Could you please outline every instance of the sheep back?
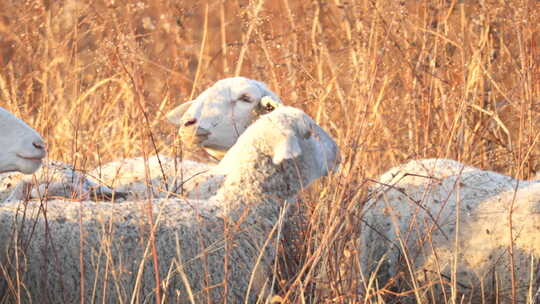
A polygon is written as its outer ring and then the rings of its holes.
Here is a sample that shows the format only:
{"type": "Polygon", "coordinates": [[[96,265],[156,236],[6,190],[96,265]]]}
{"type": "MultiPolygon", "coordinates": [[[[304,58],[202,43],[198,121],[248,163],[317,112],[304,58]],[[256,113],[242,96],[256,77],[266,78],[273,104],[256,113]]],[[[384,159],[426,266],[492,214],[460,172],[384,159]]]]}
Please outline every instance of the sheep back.
{"type": "Polygon", "coordinates": [[[477,300],[483,295],[498,295],[502,302],[508,302],[511,294],[510,231],[512,227],[514,239],[514,268],[517,279],[518,295],[525,296],[531,283],[528,279],[532,273],[540,274],[538,270],[532,269],[531,257],[540,257],[540,212],[538,202],[540,198],[540,183],[521,181],[492,172],[464,166],[460,173],[441,179],[426,179],[421,183],[416,175],[404,177],[392,187],[382,190],[366,206],[360,240],[362,270],[368,278],[373,274],[382,285],[401,272],[405,274],[405,279],[400,281],[407,288],[413,288],[412,276],[416,279],[419,286],[435,285],[440,293],[440,287],[450,288],[454,272],[456,286],[462,293],[477,300]],[[510,226],[510,210],[512,210],[512,226],[510,226]],[[406,257],[412,268],[407,268],[406,257]]]}
{"type": "Polygon", "coordinates": [[[142,157],[130,158],[114,161],[103,165],[89,172],[89,175],[99,182],[114,188],[116,192],[124,196],[129,200],[145,199],[149,198],[164,198],[178,195],[196,199],[206,199],[215,194],[217,189],[221,184],[222,176],[216,177],[209,172],[214,166],[208,163],[202,163],[190,160],[157,155],[147,158],[146,160],[142,157]]]}
{"type": "MultiPolygon", "coordinates": [[[[129,301],[133,296],[144,302],[155,296],[155,280],[151,255],[148,246],[150,232],[144,208],[145,202],[128,202],[117,204],[84,202],[72,203],[57,200],[41,205],[37,202],[31,202],[26,205],[11,203],[0,207],[0,236],[9,242],[2,243],[3,262],[13,279],[18,268],[21,280],[29,292],[28,297],[36,301],[47,298],[51,303],[80,302],[82,284],[84,284],[84,297],[99,302],[129,301]],[[82,254],[82,268],[79,260],[82,254]]],[[[230,303],[241,303],[246,296],[251,275],[255,267],[254,282],[249,301],[254,301],[263,290],[267,280],[272,258],[272,241],[265,250],[264,245],[268,237],[255,223],[257,218],[253,217],[239,225],[229,223],[217,213],[218,208],[209,201],[183,201],[171,199],[153,203],[152,210],[155,226],[155,241],[159,262],[160,274],[164,293],[171,302],[185,302],[189,301],[188,290],[193,292],[197,303],[208,298],[217,303],[224,298],[224,284],[227,284],[227,298],[230,303]],[[261,253],[261,262],[255,262],[261,253]],[[187,277],[188,287],[182,278],[187,277]]]]}

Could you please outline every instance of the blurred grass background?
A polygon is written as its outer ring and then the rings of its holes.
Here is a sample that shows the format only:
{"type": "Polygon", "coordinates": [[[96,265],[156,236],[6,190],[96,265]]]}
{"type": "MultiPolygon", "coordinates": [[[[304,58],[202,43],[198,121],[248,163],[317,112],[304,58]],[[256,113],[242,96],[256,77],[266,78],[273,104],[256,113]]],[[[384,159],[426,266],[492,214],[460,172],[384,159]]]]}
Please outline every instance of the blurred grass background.
{"type": "Polygon", "coordinates": [[[343,235],[355,235],[358,221],[352,211],[361,203],[363,192],[370,180],[391,167],[412,159],[432,157],[452,158],[468,164],[525,179],[532,178],[539,169],[540,51],[540,3],[536,1],[429,1],[357,0],[343,1],[261,0],[203,1],[31,0],[23,1],[7,0],[0,2],[0,105],[15,113],[43,134],[49,144],[50,158],[67,162],[81,169],[89,169],[110,160],[150,153],[172,153],[176,128],[165,121],[164,114],[177,105],[192,98],[219,79],[239,75],[266,82],[287,104],[302,108],[335,137],[341,147],[343,162],[339,176],[328,179],[304,195],[308,216],[295,252],[285,258],[281,288],[290,301],[321,299],[346,302],[355,298],[355,280],[341,274],[339,267],[353,256],[343,235]],[[308,272],[315,264],[324,265],[336,280],[324,290],[308,272]]]}

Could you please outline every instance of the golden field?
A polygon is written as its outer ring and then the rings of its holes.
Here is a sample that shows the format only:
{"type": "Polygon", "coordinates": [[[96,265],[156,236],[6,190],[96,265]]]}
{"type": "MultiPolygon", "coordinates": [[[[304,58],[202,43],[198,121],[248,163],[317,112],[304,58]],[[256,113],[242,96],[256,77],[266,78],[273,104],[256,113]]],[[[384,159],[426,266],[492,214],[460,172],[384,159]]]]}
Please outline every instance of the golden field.
{"type": "MultiPolygon", "coordinates": [[[[355,266],[357,249],[349,243],[358,233],[361,210],[367,188],[384,171],[407,160],[432,157],[449,158],[523,179],[532,179],[540,168],[540,1],[407,1],[377,0],[323,1],[279,0],[186,1],[50,0],[0,1],[0,105],[21,117],[44,136],[49,146],[49,158],[66,162],[83,171],[118,158],[160,153],[175,154],[175,127],[167,122],[164,115],[175,106],[192,98],[218,79],[238,75],[263,81],[287,104],[302,108],[335,138],[341,149],[342,162],[340,171],[305,192],[300,203],[306,207],[296,216],[299,238],[284,240],[283,247],[293,248],[282,254],[277,275],[280,279],[275,300],[290,303],[396,303],[411,291],[391,292],[383,288],[373,293],[382,297],[364,297],[356,292],[360,283],[354,279],[355,266]],[[322,282],[316,274],[323,269],[334,280],[322,282]]],[[[3,288],[3,304],[14,300],[9,289],[3,288]]]]}

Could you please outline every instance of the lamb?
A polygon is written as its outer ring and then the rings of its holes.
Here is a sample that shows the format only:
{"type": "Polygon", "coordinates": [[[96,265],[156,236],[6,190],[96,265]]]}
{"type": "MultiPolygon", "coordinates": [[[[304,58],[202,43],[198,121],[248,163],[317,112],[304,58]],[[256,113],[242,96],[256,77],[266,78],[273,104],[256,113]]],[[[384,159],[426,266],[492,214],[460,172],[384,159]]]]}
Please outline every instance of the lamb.
{"type": "MultiPolygon", "coordinates": [[[[151,207],[155,224],[153,228],[161,278],[161,294],[170,303],[203,302],[220,303],[224,298],[230,303],[255,303],[259,297],[269,296],[272,288],[272,273],[279,221],[289,203],[301,189],[309,186],[313,181],[337,168],[339,157],[337,145],[313,120],[300,110],[283,106],[259,119],[245,131],[217,166],[223,177],[222,185],[214,196],[207,200],[166,199],[152,200],[151,207]]],[[[0,253],[12,252],[3,259],[4,270],[14,276],[13,272],[22,267],[18,279],[25,284],[21,296],[52,302],[80,302],[80,297],[97,302],[153,301],[155,297],[155,277],[149,252],[148,231],[144,225],[148,215],[142,211],[150,202],[96,203],[68,203],[57,200],[42,205],[30,202],[26,205],[11,203],[0,207],[0,237],[6,241],[2,243],[0,253]],[[6,247],[16,241],[17,250],[11,251],[6,247]],[[18,253],[24,253],[25,259],[13,257],[18,253]],[[39,213],[40,209],[46,214],[47,222],[39,213]],[[26,222],[21,214],[23,207],[26,212],[26,222]]]]}
{"type": "Polygon", "coordinates": [[[16,171],[28,174],[35,172],[41,165],[42,160],[46,155],[46,146],[41,136],[34,130],[21,120],[6,110],[0,107],[0,145],[2,149],[0,152],[0,173],[16,171]]]}
{"type": "Polygon", "coordinates": [[[398,169],[394,168],[382,176],[381,183],[387,185],[366,204],[359,245],[361,266],[367,286],[372,278],[377,278],[381,287],[392,278],[398,278],[401,270],[405,275],[405,279],[397,280],[407,288],[418,288],[417,299],[426,300],[430,290],[455,297],[464,297],[467,302],[478,303],[491,297],[497,298],[500,303],[512,302],[512,267],[510,252],[510,237],[512,228],[513,259],[518,303],[527,302],[530,289],[537,290],[540,271],[534,264],[540,255],[540,181],[522,181],[490,171],[485,171],[448,160],[429,159],[412,161],[404,166],[410,175],[399,174],[403,178],[395,179],[398,169]],[[443,164],[442,168],[432,170],[438,163],[443,164]],[[436,178],[429,177],[429,172],[435,172],[436,178]],[[451,294],[451,287],[459,293],[451,294]]]}

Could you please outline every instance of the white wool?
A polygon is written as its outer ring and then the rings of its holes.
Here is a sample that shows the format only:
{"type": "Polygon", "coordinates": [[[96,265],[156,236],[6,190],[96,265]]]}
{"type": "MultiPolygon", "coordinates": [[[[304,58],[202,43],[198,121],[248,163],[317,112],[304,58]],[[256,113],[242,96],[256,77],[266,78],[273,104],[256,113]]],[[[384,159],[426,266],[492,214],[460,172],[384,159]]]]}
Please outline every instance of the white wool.
{"type": "Polygon", "coordinates": [[[422,185],[426,183],[426,180],[441,180],[447,177],[478,169],[453,160],[436,158],[430,159],[413,160],[390,169],[381,175],[377,182],[383,185],[391,185],[395,183],[401,183],[403,178],[406,178],[406,183],[409,185],[413,184],[422,185]]]}
{"type": "Polygon", "coordinates": [[[339,163],[340,159],[338,148],[334,140],[308,116],[302,111],[293,107],[281,106],[272,112],[260,117],[253,126],[247,129],[216,167],[214,171],[217,174],[233,174],[238,172],[237,167],[250,160],[242,158],[243,155],[252,158],[255,153],[244,153],[244,151],[256,150],[260,146],[248,144],[263,136],[265,141],[269,141],[274,144],[273,155],[273,159],[274,164],[280,163],[285,159],[294,158],[301,154],[302,147],[300,147],[301,141],[296,137],[301,136],[305,141],[311,145],[310,151],[307,155],[313,159],[308,163],[315,164],[320,164],[320,166],[306,170],[313,175],[307,176],[303,186],[308,186],[314,179],[324,175],[339,163]]]}
{"type": "MultiPolygon", "coordinates": [[[[205,200],[163,199],[151,202],[160,272],[163,283],[163,290],[169,302],[180,303],[189,302],[187,283],[196,302],[222,302],[225,297],[229,303],[256,303],[260,294],[264,299],[271,291],[272,277],[277,238],[275,227],[289,201],[302,189],[318,178],[336,169],[339,161],[339,152],[336,143],[302,111],[287,107],[282,107],[261,118],[244,132],[218,165],[223,181],[215,196],[205,200]],[[299,146],[301,153],[282,153],[282,151],[296,151],[299,146]],[[226,295],[222,283],[228,284],[226,295]]],[[[21,296],[34,299],[56,299],[60,302],[80,302],[81,284],[85,283],[85,296],[97,302],[108,302],[135,298],[153,302],[155,283],[151,256],[146,251],[148,233],[144,225],[148,218],[144,202],[104,203],[69,203],[57,200],[45,203],[47,222],[39,214],[40,204],[31,202],[25,206],[9,204],[0,207],[0,238],[21,240],[25,246],[25,258],[18,264],[6,264],[7,272],[13,271],[12,266],[25,268],[18,278],[28,292],[21,296]],[[23,224],[24,218],[19,213],[25,210],[31,220],[23,224]],[[12,221],[17,221],[18,229],[11,230],[12,221]],[[24,242],[32,230],[32,242],[24,242]],[[12,237],[13,230],[18,234],[17,238],[12,237]]],[[[2,242],[0,252],[5,253],[10,242],[2,242]]]]}
{"type": "Polygon", "coordinates": [[[35,172],[41,164],[42,159],[46,156],[45,144],[41,136],[34,130],[21,120],[6,110],[0,107],[0,173],[6,172],[17,171],[28,174],[35,172]]]}
{"type": "Polygon", "coordinates": [[[451,160],[414,160],[401,167],[392,169],[380,178],[386,182],[399,171],[400,178],[380,188],[365,206],[360,242],[362,270],[368,279],[375,267],[380,266],[377,276],[380,286],[403,270],[411,289],[413,285],[404,258],[404,252],[398,238],[406,240],[403,244],[412,266],[412,270],[420,286],[440,283],[439,271],[446,282],[450,280],[454,263],[457,263],[457,286],[460,292],[480,302],[482,289],[485,297],[495,294],[493,278],[497,278],[500,299],[505,303],[511,294],[510,258],[508,253],[510,232],[509,217],[512,211],[514,258],[519,301],[524,301],[529,287],[529,278],[532,270],[536,278],[540,275],[538,268],[531,270],[531,258],[540,259],[540,182],[521,181],[494,172],[481,170],[451,160]],[[419,176],[435,173],[433,178],[419,176]],[[381,259],[383,264],[377,265],[381,259]]]}
{"type": "Polygon", "coordinates": [[[199,146],[218,159],[235,143],[237,139],[252,122],[262,114],[267,113],[281,103],[277,95],[273,92],[262,82],[242,77],[233,77],[220,80],[202,92],[198,97],[179,106],[167,114],[168,120],[180,126],[179,132],[181,139],[186,146],[199,146]],[[271,99],[272,103],[264,102],[262,98],[271,99]]]}
{"type": "Polygon", "coordinates": [[[70,166],[61,162],[51,161],[44,162],[42,167],[31,176],[24,175],[20,173],[8,173],[0,174],[0,202],[17,201],[28,199],[44,199],[65,198],[77,200],[102,199],[109,199],[115,197],[112,189],[102,185],[90,178],[82,172],[74,169],[70,166]]]}
{"type": "MultiPolygon", "coordinates": [[[[101,183],[114,189],[116,193],[126,197],[129,200],[149,198],[164,198],[173,196],[189,196],[190,191],[197,186],[200,181],[205,180],[209,178],[208,172],[213,166],[207,163],[202,163],[190,160],[177,159],[161,155],[156,155],[148,158],[146,160],[142,157],[131,158],[114,161],[101,166],[89,172],[88,175],[101,183]]],[[[207,198],[212,194],[208,194],[203,197],[196,198],[207,198]]]]}

